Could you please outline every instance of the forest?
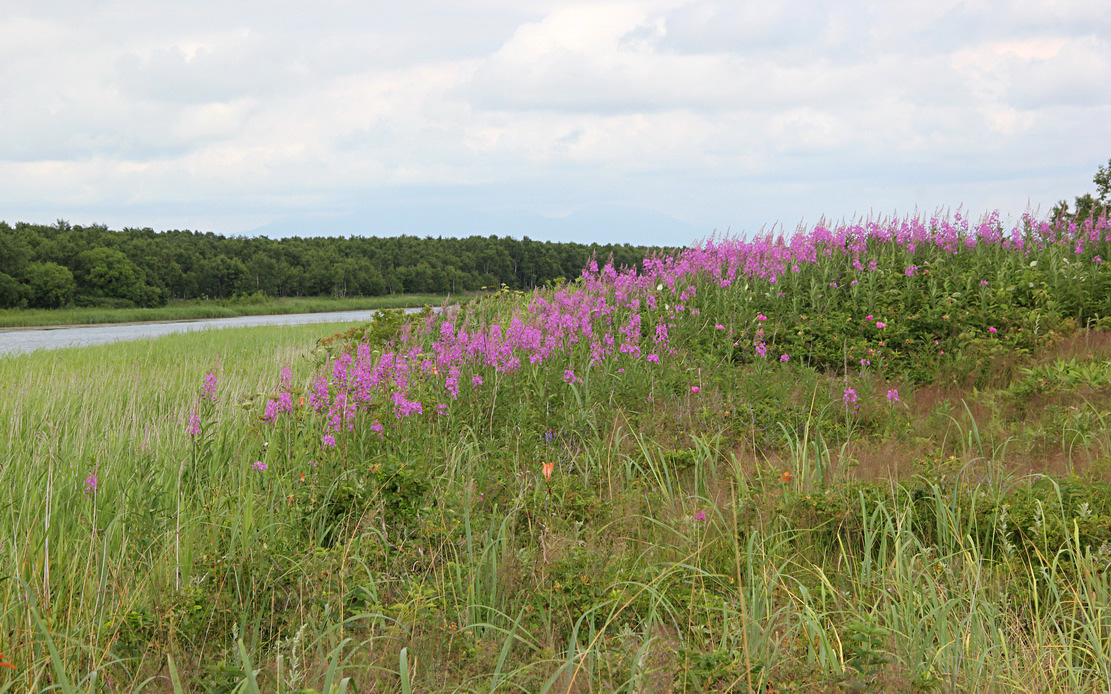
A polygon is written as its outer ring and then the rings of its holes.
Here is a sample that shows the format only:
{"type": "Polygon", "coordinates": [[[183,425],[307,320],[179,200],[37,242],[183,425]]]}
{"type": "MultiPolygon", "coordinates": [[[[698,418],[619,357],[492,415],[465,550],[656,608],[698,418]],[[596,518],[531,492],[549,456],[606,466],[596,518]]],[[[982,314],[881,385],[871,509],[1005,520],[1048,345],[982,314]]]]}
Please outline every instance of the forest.
{"type": "Polygon", "coordinates": [[[110,229],[103,225],[79,226],[59,219],[53,226],[0,222],[0,308],[59,308],[65,306],[141,307],[162,306],[172,300],[229,298],[259,293],[272,297],[331,296],[375,296],[399,293],[455,293],[505,285],[512,289],[530,289],[560,278],[576,277],[592,256],[619,266],[638,267],[651,249],[644,246],[545,242],[496,236],[459,238],[377,237],[294,237],[278,239],[224,235],[186,230],[155,231],[149,228],[110,229]]]}

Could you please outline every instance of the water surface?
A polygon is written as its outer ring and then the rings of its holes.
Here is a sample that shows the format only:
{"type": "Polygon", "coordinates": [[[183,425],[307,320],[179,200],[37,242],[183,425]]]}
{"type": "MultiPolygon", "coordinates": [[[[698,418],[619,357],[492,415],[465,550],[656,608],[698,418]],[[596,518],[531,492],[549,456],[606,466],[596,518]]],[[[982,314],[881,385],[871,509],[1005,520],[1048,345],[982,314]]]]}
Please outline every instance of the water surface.
{"type": "MultiPolygon", "coordinates": [[[[34,328],[0,329],[0,355],[31,352],[35,350],[94,345],[130,340],[153,338],[171,334],[198,330],[279,325],[336,322],[369,322],[376,310],[358,310],[333,312],[245,316],[226,318],[116,324],[104,324],[85,326],[67,326],[34,328]]],[[[403,309],[407,313],[420,312],[419,308],[403,309]]]]}

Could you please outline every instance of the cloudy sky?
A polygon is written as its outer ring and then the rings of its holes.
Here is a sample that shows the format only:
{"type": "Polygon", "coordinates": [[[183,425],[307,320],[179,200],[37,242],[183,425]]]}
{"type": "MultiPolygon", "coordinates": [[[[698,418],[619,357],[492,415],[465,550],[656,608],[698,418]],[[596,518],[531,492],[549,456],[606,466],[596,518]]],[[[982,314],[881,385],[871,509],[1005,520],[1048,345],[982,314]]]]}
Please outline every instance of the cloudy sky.
{"type": "Polygon", "coordinates": [[[1106,0],[759,0],[650,0],[626,2],[562,2],[538,0],[314,0],[13,0],[0,13],[0,220],[208,230],[226,234],[508,234],[548,239],[683,244],[719,231],[754,232],[771,225],[958,208],[975,215],[995,208],[1012,217],[1094,189],[1090,177],[1111,155],[1111,3],[1106,0]]]}

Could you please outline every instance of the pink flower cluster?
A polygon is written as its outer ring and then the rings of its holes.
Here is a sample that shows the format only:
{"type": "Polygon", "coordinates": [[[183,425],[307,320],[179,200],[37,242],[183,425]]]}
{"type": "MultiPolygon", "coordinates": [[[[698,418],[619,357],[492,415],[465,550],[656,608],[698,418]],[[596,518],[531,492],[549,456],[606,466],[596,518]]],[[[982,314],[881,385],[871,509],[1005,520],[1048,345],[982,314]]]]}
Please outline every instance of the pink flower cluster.
{"type": "MultiPolygon", "coordinates": [[[[579,384],[591,369],[603,368],[620,375],[631,362],[659,362],[678,351],[675,336],[680,325],[694,325],[721,332],[734,316],[699,316],[697,283],[740,293],[759,280],[770,284],[822,258],[843,257],[858,273],[879,272],[878,261],[866,257],[870,247],[892,243],[912,256],[927,245],[951,254],[985,244],[1020,253],[1051,244],[1066,243],[1082,252],[1088,245],[1111,240],[1111,223],[1105,218],[1079,226],[1056,226],[1025,217],[1007,234],[994,213],[975,226],[958,213],[950,218],[914,218],[846,224],[832,228],[820,224],[791,238],[769,235],[748,240],[727,238],[706,240],[673,256],[655,255],[644,259],[642,271],[590,262],[575,285],[537,292],[505,319],[491,322],[480,308],[450,308],[405,325],[399,337],[378,355],[364,345],[333,360],[313,381],[307,393],[308,406],[323,420],[322,446],[336,446],[336,437],[364,419],[380,429],[387,416],[399,427],[408,418],[424,414],[423,401],[437,404],[429,410],[444,415],[466,386],[476,390],[494,378],[497,383],[526,368],[550,364],[566,384],[579,384]]],[[[290,375],[283,370],[280,392],[266,403],[263,419],[271,424],[292,410],[290,375]]],[[[758,328],[752,347],[762,359],[771,345],[762,332],[768,316],[758,313],[753,324],[758,328]]],[[[847,387],[842,396],[845,407],[856,408],[856,392],[847,387]]],[[[904,271],[911,278],[926,271],[909,264],[904,271]]],[[[869,315],[878,330],[888,324],[869,315]]],[[[739,339],[730,328],[729,340],[739,339]]]]}

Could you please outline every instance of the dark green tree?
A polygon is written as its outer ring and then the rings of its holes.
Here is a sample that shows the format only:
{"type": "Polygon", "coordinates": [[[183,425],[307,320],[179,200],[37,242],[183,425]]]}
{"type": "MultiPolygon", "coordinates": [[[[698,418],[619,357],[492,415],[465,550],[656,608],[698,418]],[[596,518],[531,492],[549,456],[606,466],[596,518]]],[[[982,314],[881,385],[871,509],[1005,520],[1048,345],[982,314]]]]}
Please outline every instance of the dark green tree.
{"type": "Polygon", "coordinates": [[[206,296],[212,298],[227,298],[240,293],[251,293],[251,280],[249,272],[245,264],[237,258],[231,258],[223,254],[219,254],[214,257],[202,260],[194,268],[191,275],[198,296],[206,296]]]}
{"type": "Polygon", "coordinates": [[[261,249],[254,253],[246,264],[255,291],[260,291],[269,296],[281,296],[282,278],[279,273],[279,265],[272,255],[261,249]]]}
{"type": "Polygon", "coordinates": [[[71,302],[76,288],[76,283],[73,275],[69,269],[56,263],[48,262],[43,263],[35,262],[28,265],[26,271],[28,305],[37,308],[59,308],[71,302]]]}
{"type": "Polygon", "coordinates": [[[140,306],[160,305],[165,302],[163,295],[157,289],[146,284],[144,272],[121,251],[103,247],[82,251],[75,259],[75,277],[80,292],[89,296],[125,300],[140,306]]]}
{"type": "Polygon", "coordinates": [[[13,277],[0,271],[0,308],[16,308],[24,306],[26,302],[24,297],[25,291],[23,285],[13,277]]]}
{"type": "Polygon", "coordinates": [[[27,235],[18,230],[12,228],[4,223],[0,222],[0,271],[14,277],[21,277],[25,267],[31,255],[31,249],[27,241],[27,235]]]}
{"type": "Polygon", "coordinates": [[[0,271],[21,283],[23,300],[31,301],[27,268],[30,263],[51,263],[68,268],[77,280],[77,303],[129,301],[141,305],[159,304],[169,299],[224,298],[261,291],[270,296],[366,296],[407,291],[455,293],[504,284],[514,289],[530,289],[560,277],[575,278],[593,255],[602,262],[611,257],[617,266],[636,266],[649,250],[643,247],[547,242],[493,236],[460,238],[377,237],[249,238],[179,230],[157,232],[148,228],[113,231],[102,225],[77,226],[61,220],[51,225],[16,224],[14,228],[0,222],[0,271]]]}

